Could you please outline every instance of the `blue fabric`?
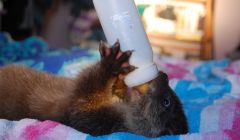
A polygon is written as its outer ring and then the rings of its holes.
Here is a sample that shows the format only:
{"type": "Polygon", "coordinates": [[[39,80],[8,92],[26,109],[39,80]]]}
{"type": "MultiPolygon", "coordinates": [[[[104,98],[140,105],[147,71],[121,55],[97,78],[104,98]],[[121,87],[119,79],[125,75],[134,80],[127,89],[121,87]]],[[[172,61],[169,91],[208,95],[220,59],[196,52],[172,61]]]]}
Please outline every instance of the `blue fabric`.
{"type": "MultiPolygon", "coordinates": [[[[61,70],[62,69],[68,66],[68,65],[80,63],[83,61],[91,61],[95,62],[96,61],[100,58],[96,51],[92,50],[82,49],[78,48],[74,48],[74,49],[68,51],[64,50],[53,50],[48,53],[45,54],[40,57],[38,57],[33,59],[29,59],[21,61],[19,61],[14,63],[25,65],[41,71],[44,71],[56,74],[60,74],[61,70]]],[[[83,65],[80,67],[84,67],[83,65]]]]}
{"type": "Polygon", "coordinates": [[[0,33],[0,64],[8,64],[17,61],[21,60],[26,59],[37,57],[44,53],[48,50],[48,45],[42,40],[40,38],[34,37],[26,38],[28,39],[19,42],[17,41],[13,41],[10,36],[6,33],[0,33]]]}

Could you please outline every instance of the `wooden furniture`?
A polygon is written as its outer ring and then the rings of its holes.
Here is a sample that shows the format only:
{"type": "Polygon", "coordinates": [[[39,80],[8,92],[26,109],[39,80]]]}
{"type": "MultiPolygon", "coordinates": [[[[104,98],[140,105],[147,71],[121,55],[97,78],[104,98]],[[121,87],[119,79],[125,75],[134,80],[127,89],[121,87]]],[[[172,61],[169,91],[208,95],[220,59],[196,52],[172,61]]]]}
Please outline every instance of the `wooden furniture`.
{"type": "Polygon", "coordinates": [[[213,55],[214,50],[213,41],[213,9],[214,1],[212,0],[204,0],[204,1],[202,0],[206,6],[206,16],[204,32],[205,33],[202,40],[202,44],[201,53],[200,52],[201,56],[200,58],[203,59],[213,59],[214,56],[213,55]]]}
{"type": "MultiPolygon", "coordinates": [[[[142,0],[135,0],[136,4],[141,6],[145,6],[145,10],[142,15],[147,34],[149,38],[151,45],[154,47],[160,48],[162,54],[165,54],[186,59],[196,59],[207,60],[213,58],[213,5],[214,0],[171,0],[165,1],[159,0],[150,0],[146,1],[142,0]],[[166,15],[173,19],[173,23],[171,23],[164,28],[166,26],[161,27],[161,20],[166,21],[162,18],[156,19],[156,23],[153,25],[154,19],[150,19],[151,15],[149,13],[145,15],[146,10],[151,6],[155,6],[155,10],[157,15],[159,15],[155,17],[160,17],[159,14],[163,17],[166,15]],[[197,10],[195,9],[199,7],[199,12],[201,12],[201,16],[192,15],[191,11],[197,10]],[[161,32],[161,29],[166,30],[164,29],[172,28],[174,29],[170,29],[168,33],[164,32],[161,32]],[[184,29],[179,30],[180,26],[183,26],[182,28],[190,28],[188,30],[194,30],[192,31],[187,31],[184,29]],[[164,7],[168,7],[170,8],[165,8],[165,12],[161,6],[164,7]],[[184,8],[190,11],[183,11],[184,8]],[[148,23],[147,19],[152,21],[148,23]],[[186,22],[184,26],[182,24],[183,22],[186,22]],[[175,12],[170,13],[171,10],[175,12]],[[157,11],[164,11],[162,13],[157,11]],[[155,26],[156,30],[152,27],[155,26]],[[157,10],[158,5],[160,7],[157,10]],[[159,30],[157,28],[159,24],[159,30]],[[192,21],[195,19],[197,21],[192,21]],[[183,19],[188,20],[185,21],[183,19]],[[195,24],[197,25],[190,25],[195,24]]],[[[169,23],[170,20],[165,23],[169,23]]]]}

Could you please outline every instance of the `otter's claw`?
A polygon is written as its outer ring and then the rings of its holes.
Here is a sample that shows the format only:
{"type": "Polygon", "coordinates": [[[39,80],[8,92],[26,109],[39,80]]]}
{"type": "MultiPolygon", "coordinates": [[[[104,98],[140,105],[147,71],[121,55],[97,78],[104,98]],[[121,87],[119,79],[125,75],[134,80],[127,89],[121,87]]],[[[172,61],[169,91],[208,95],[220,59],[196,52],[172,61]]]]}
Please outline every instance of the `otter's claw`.
{"type": "Polygon", "coordinates": [[[129,51],[122,52],[120,49],[120,44],[118,40],[112,47],[108,47],[104,44],[106,43],[100,42],[99,49],[99,51],[101,55],[101,62],[104,66],[105,67],[110,71],[111,71],[112,75],[116,76],[120,74],[124,74],[124,75],[130,72],[131,72],[136,69],[136,67],[129,65],[128,61],[131,56],[133,52],[134,51],[129,50],[129,51]]]}

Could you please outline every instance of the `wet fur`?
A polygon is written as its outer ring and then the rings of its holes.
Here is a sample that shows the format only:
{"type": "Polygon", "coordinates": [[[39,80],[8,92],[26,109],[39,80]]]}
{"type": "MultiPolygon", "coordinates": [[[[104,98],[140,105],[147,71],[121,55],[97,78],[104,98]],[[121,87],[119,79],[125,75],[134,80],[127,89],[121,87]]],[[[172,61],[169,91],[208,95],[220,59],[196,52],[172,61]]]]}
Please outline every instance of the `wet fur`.
{"type": "Polygon", "coordinates": [[[187,133],[188,129],[186,119],[179,100],[168,84],[168,79],[165,73],[159,71],[159,77],[148,83],[147,88],[141,95],[136,95],[136,91],[142,92],[136,89],[132,89],[131,95],[127,94],[127,89],[122,80],[118,78],[119,74],[126,74],[132,71],[134,67],[129,65],[123,68],[123,64],[127,62],[131,54],[131,51],[123,52],[119,50],[119,43],[116,43],[113,48],[109,49],[102,42],[100,45],[100,51],[102,58],[98,63],[86,69],[78,75],[76,79],[71,79],[37,71],[21,66],[11,65],[0,68],[0,118],[15,120],[26,118],[32,118],[42,120],[50,120],[57,121],[72,127],[82,132],[88,133],[92,135],[100,135],[109,134],[113,132],[128,132],[153,137],[170,134],[178,134],[187,133]],[[166,100],[170,101],[170,105],[166,104],[166,100]]]}

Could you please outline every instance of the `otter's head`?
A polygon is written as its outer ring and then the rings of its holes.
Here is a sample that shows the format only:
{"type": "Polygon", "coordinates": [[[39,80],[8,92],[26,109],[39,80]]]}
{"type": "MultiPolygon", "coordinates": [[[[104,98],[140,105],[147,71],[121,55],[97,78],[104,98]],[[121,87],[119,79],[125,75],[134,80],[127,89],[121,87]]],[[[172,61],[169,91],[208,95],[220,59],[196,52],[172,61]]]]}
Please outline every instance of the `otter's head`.
{"type": "Polygon", "coordinates": [[[131,132],[151,137],[155,137],[163,135],[183,134],[188,132],[188,127],[186,117],[182,108],[181,102],[180,101],[172,89],[170,88],[167,74],[162,72],[158,72],[158,77],[150,82],[140,86],[134,88],[138,93],[138,99],[131,101],[131,109],[127,116],[129,127],[132,129],[131,132]]]}

